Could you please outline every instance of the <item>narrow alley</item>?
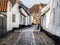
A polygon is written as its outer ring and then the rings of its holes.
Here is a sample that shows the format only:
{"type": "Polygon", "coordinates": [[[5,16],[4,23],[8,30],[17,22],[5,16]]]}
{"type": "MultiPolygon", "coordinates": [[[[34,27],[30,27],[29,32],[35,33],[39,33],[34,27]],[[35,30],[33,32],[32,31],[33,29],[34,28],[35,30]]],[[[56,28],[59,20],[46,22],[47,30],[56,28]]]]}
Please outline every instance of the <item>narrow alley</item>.
{"type": "Polygon", "coordinates": [[[60,0],[0,0],[0,45],[60,45],[60,0]]]}
{"type": "Polygon", "coordinates": [[[44,32],[38,32],[40,31],[36,30],[37,26],[35,24],[34,26],[25,28],[23,29],[15,30],[15,31],[10,33],[4,38],[0,39],[0,45],[55,45],[53,40],[47,36],[44,32]]]}

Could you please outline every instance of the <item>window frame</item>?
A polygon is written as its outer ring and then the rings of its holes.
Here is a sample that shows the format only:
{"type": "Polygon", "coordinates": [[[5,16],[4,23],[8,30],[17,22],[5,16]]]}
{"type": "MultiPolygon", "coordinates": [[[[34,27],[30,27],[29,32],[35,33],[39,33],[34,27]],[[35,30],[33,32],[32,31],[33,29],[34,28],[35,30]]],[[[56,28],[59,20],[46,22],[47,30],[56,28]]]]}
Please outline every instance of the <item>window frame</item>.
{"type": "Polygon", "coordinates": [[[16,22],[16,15],[14,13],[12,16],[12,22],[16,22]]]}

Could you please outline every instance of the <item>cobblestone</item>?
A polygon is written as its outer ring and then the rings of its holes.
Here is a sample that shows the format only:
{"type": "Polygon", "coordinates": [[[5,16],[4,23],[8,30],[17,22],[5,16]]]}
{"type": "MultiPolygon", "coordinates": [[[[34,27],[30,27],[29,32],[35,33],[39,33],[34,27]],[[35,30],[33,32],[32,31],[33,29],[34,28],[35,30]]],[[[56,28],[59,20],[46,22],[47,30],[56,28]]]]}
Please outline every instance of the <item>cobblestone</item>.
{"type": "Polygon", "coordinates": [[[5,37],[1,39],[0,40],[0,45],[55,45],[53,40],[50,38],[43,32],[36,31],[36,26],[32,26],[34,27],[25,28],[21,30],[19,29],[20,30],[15,30],[15,31],[10,33],[5,37]]]}
{"type": "Polygon", "coordinates": [[[36,45],[55,45],[53,40],[47,36],[44,32],[34,32],[35,39],[36,43],[36,45]]]}

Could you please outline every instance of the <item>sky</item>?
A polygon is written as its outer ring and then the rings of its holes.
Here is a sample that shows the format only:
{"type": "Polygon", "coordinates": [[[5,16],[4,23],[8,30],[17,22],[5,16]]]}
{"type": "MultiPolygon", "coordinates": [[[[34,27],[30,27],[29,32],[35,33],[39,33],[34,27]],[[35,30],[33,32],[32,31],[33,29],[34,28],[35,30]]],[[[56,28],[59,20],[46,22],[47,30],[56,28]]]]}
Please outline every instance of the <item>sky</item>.
{"type": "Polygon", "coordinates": [[[26,7],[30,8],[35,4],[45,3],[46,4],[50,1],[48,0],[21,0],[25,6],[28,6],[26,7]]]}

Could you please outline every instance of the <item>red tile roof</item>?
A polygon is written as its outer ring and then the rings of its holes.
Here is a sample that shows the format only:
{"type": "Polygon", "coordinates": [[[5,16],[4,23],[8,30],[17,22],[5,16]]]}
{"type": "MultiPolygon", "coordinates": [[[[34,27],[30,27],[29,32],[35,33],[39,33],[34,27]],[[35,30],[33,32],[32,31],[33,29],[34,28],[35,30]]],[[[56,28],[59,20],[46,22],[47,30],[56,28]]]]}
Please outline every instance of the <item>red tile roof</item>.
{"type": "Polygon", "coordinates": [[[7,0],[2,1],[4,0],[0,0],[0,12],[6,12],[7,10],[7,0]]]}
{"type": "MultiPolygon", "coordinates": [[[[8,0],[0,0],[0,12],[6,12],[7,10],[8,0]]],[[[15,4],[16,0],[10,0],[13,6],[15,4]]]]}
{"type": "Polygon", "coordinates": [[[39,10],[39,4],[34,4],[36,5],[33,5],[30,9],[31,12],[38,12],[39,10]]]}
{"type": "Polygon", "coordinates": [[[29,10],[31,12],[39,12],[39,6],[42,7],[46,6],[46,4],[36,4],[32,6],[29,10]]]}

